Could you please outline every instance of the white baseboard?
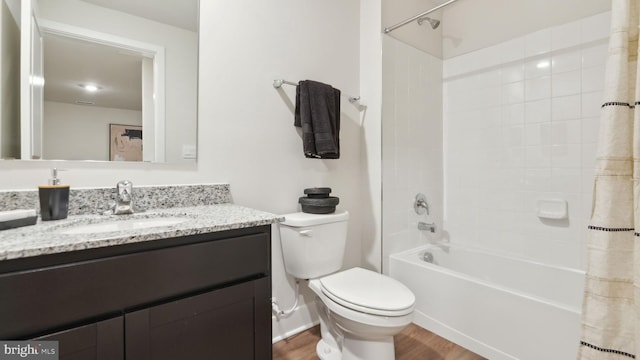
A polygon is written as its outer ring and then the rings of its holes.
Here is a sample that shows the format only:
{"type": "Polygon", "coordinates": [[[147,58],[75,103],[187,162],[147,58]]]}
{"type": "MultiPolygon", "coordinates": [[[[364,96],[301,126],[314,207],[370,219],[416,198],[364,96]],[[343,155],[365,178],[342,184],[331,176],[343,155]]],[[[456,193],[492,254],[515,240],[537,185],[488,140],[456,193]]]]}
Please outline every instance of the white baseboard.
{"type": "Polygon", "coordinates": [[[319,322],[315,301],[310,303],[300,305],[293,313],[286,317],[278,317],[272,314],[272,343],[274,343],[299,333],[317,325],[319,322]]]}

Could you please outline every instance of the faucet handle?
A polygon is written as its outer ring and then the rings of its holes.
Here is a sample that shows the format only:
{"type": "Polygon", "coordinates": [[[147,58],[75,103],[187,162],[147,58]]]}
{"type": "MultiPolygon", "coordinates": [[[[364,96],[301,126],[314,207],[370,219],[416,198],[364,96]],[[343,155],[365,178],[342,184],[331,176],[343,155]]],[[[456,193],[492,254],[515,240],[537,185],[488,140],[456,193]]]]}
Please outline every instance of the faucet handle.
{"type": "Polygon", "coordinates": [[[422,215],[426,212],[427,215],[429,215],[429,206],[427,202],[427,199],[425,195],[421,193],[418,193],[415,198],[414,205],[414,210],[418,215],[422,215]]]}

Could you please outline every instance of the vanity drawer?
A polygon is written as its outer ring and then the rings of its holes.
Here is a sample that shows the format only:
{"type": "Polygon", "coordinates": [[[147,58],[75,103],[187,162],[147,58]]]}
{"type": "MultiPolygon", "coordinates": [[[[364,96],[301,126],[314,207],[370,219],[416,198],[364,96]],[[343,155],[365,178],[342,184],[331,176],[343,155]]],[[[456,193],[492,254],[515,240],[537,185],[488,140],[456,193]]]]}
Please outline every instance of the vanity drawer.
{"type": "Polygon", "coordinates": [[[259,233],[249,235],[141,252],[5,274],[0,275],[0,339],[20,338],[81,323],[92,319],[109,317],[127,311],[172,300],[184,296],[254,278],[270,276],[270,233],[259,233]]]}

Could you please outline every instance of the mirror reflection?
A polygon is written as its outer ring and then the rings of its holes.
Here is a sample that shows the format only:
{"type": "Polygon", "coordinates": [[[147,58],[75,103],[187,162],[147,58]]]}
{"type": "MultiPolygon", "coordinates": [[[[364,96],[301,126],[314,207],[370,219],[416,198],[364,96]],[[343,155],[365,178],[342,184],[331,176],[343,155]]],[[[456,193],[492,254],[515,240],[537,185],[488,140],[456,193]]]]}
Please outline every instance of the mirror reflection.
{"type": "MultiPolygon", "coordinates": [[[[5,112],[5,105],[1,107],[0,153],[3,158],[125,161],[184,163],[195,162],[197,114],[197,0],[167,0],[163,1],[141,0],[36,0],[26,1],[0,0],[3,4],[1,21],[3,56],[6,36],[16,39],[16,30],[25,40],[25,31],[31,30],[29,51],[32,60],[41,58],[41,68],[36,60],[28,64],[30,87],[20,93],[22,103],[5,112]],[[29,22],[27,12],[32,14],[30,27],[19,25],[29,22]],[[17,26],[11,26],[5,15],[9,15],[17,26]],[[14,15],[15,8],[19,8],[19,16],[14,15]]],[[[4,85],[1,89],[4,100],[7,89],[4,85]]],[[[24,71],[21,78],[25,82],[24,71]]]]}

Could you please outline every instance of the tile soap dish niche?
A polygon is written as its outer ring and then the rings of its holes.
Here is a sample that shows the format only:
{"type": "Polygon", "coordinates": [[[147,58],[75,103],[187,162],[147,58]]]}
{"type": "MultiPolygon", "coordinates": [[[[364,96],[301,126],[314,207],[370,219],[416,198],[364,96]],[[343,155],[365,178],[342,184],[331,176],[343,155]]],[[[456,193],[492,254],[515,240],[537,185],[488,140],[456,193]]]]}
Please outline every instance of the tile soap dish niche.
{"type": "Polygon", "coordinates": [[[568,204],[566,200],[562,199],[539,199],[536,204],[536,208],[537,216],[542,219],[562,220],[568,218],[568,204]]]}

